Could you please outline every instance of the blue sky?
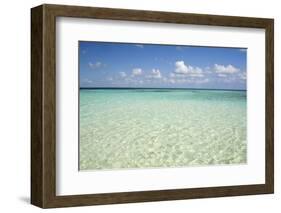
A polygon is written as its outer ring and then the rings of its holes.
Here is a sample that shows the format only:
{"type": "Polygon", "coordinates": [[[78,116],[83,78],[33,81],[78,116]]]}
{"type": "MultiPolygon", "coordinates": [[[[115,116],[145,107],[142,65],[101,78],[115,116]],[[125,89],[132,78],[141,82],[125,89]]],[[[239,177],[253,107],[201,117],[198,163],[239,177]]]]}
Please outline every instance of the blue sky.
{"type": "Polygon", "coordinates": [[[242,48],[226,48],[210,47],[188,46],[145,44],[112,43],[100,42],[91,42],[79,41],[79,59],[80,87],[139,87],[143,88],[147,87],[152,88],[182,88],[227,89],[246,89],[246,66],[247,50],[242,48]]]}

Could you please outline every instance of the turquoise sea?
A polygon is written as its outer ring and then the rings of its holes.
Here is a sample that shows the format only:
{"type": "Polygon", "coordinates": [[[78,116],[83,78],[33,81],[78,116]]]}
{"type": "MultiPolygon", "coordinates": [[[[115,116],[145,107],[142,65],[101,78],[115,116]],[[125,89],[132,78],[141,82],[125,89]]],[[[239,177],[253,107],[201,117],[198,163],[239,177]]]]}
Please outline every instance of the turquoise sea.
{"type": "Polygon", "coordinates": [[[147,168],[170,167],[200,166],[224,164],[243,164],[247,163],[246,120],[246,91],[206,90],[178,89],[80,89],[80,142],[79,146],[80,170],[99,170],[147,168]]]}

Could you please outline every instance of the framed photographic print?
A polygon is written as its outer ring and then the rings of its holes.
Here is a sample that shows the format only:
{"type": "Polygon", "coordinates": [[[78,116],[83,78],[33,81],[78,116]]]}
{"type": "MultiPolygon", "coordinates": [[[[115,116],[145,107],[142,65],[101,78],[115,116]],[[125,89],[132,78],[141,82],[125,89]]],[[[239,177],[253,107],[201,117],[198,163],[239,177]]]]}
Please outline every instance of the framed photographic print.
{"type": "Polygon", "coordinates": [[[273,19],[130,10],[56,5],[42,5],[31,9],[31,96],[31,140],[31,204],[44,208],[155,201],[274,193],[274,154],[273,150],[274,112],[274,24],[273,19]]]}

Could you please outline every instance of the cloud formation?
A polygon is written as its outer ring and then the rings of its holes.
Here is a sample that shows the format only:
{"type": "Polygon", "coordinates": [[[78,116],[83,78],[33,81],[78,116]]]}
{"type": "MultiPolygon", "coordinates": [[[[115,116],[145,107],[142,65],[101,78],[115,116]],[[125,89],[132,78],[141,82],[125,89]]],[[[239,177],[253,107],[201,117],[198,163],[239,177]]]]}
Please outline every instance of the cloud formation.
{"type": "Polygon", "coordinates": [[[132,76],[138,76],[142,75],[142,69],[140,68],[134,68],[132,71],[132,76]]]}
{"type": "Polygon", "coordinates": [[[239,75],[239,76],[241,80],[246,80],[247,77],[246,72],[244,72],[239,75]]]}
{"type": "Polygon", "coordinates": [[[93,63],[91,62],[88,63],[89,67],[92,69],[96,69],[102,67],[103,64],[102,63],[98,61],[98,62],[93,63]]]}
{"type": "Polygon", "coordinates": [[[174,73],[182,75],[186,75],[194,77],[203,77],[204,75],[203,76],[203,71],[202,69],[198,67],[194,67],[187,64],[186,65],[184,61],[176,61],[175,64],[175,68],[174,73]]]}
{"type": "MultiPolygon", "coordinates": [[[[131,73],[122,71],[117,73],[116,79],[122,80],[117,85],[154,85],[168,84],[176,86],[187,86],[191,87],[195,85],[205,84],[219,82],[228,83],[233,82],[239,80],[239,82],[245,82],[246,78],[246,73],[244,70],[243,72],[238,68],[231,64],[227,65],[219,64],[215,64],[211,66],[201,67],[193,66],[188,64],[182,60],[174,61],[174,68],[168,72],[161,72],[159,68],[154,68],[149,71],[143,70],[142,68],[138,67],[132,69],[131,73]]],[[[112,85],[114,82],[112,77],[108,77],[107,80],[112,82],[112,85]]]]}
{"type": "Polygon", "coordinates": [[[151,74],[146,77],[148,78],[161,79],[162,77],[161,73],[159,69],[152,69],[151,74]]]}
{"type": "Polygon", "coordinates": [[[218,73],[218,75],[217,73],[218,77],[225,78],[229,75],[226,74],[218,73]]]}
{"type": "Polygon", "coordinates": [[[214,71],[217,73],[231,74],[236,73],[240,71],[239,69],[230,64],[226,66],[217,64],[215,64],[214,67],[214,71]]]}

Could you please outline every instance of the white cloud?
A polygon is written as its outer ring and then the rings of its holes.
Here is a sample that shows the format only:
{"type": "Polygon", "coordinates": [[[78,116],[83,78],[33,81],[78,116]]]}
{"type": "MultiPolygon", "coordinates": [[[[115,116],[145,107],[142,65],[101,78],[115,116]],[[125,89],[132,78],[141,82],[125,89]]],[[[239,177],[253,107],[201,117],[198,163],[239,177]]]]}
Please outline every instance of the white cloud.
{"type": "Polygon", "coordinates": [[[227,77],[227,74],[224,74],[220,73],[219,72],[218,77],[222,77],[223,78],[227,77]]]}
{"type": "Polygon", "coordinates": [[[200,78],[171,78],[173,79],[169,79],[168,82],[174,84],[185,84],[183,83],[188,84],[201,84],[210,82],[211,81],[207,78],[204,79],[200,78]]]}
{"type": "Polygon", "coordinates": [[[188,73],[188,68],[185,64],[184,61],[176,61],[175,64],[175,73],[185,74],[188,73]]]}
{"type": "Polygon", "coordinates": [[[142,69],[140,68],[134,68],[132,71],[132,76],[138,76],[142,74],[142,69]]]}
{"type": "Polygon", "coordinates": [[[176,83],[175,79],[169,79],[169,82],[173,84],[176,83]]]}
{"type": "Polygon", "coordinates": [[[95,69],[100,68],[103,64],[102,63],[98,61],[99,62],[94,63],[90,62],[88,64],[91,69],[95,69]]]}
{"type": "Polygon", "coordinates": [[[239,71],[239,69],[230,64],[226,66],[217,64],[214,65],[214,70],[216,73],[231,74],[235,73],[239,71]]]}
{"type": "Polygon", "coordinates": [[[195,67],[185,64],[184,61],[176,61],[175,64],[175,69],[174,71],[176,74],[187,75],[194,77],[202,77],[204,76],[203,73],[202,69],[198,67],[195,67]]]}
{"type": "Polygon", "coordinates": [[[123,78],[124,78],[128,75],[124,72],[119,72],[119,75],[123,78]]]}
{"type": "Polygon", "coordinates": [[[162,78],[162,77],[161,73],[159,69],[152,69],[151,74],[146,77],[151,78],[158,79],[162,78]]]}
{"type": "Polygon", "coordinates": [[[239,76],[241,80],[246,80],[247,78],[246,72],[244,72],[239,75],[239,76]]]}
{"type": "Polygon", "coordinates": [[[140,48],[144,48],[145,47],[141,44],[136,44],[135,46],[140,48]]]}
{"type": "Polygon", "coordinates": [[[197,72],[193,73],[190,73],[189,76],[194,77],[204,77],[204,74],[201,72],[195,73],[197,72]]]}

